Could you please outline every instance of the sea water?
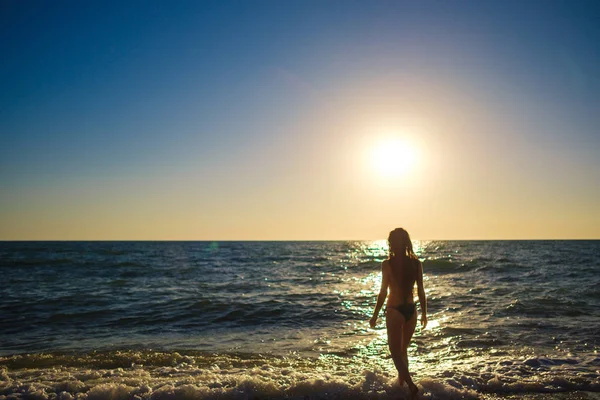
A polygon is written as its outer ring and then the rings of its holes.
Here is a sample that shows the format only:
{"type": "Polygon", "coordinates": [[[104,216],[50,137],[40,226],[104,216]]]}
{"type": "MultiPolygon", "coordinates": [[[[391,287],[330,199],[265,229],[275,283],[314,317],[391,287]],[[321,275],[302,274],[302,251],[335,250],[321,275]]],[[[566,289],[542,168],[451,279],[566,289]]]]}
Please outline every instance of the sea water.
{"type": "MultiPolygon", "coordinates": [[[[397,382],[397,374],[387,348],[384,312],[375,330],[368,327],[381,281],[381,263],[387,256],[386,241],[347,241],[343,242],[0,242],[0,399],[78,399],[391,399],[408,394],[397,382]]],[[[409,350],[410,368],[424,398],[485,398],[507,396],[591,396],[600,391],[600,241],[414,241],[415,250],[423,264],[429,323],[425,331],[418,327],[409,350]]]]}

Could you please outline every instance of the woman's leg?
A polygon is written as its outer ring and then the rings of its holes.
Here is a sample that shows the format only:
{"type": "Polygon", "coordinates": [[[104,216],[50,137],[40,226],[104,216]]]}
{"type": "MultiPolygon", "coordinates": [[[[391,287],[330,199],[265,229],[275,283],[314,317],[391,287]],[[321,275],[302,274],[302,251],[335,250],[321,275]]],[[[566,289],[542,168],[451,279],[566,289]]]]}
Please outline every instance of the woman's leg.
{"type": "Polygon", "coordinates": [[[410,376],[407,365],[403,359],[402,352],[402,345],[403,327],[405,324],[404,316],[396,310],[388,309],[386,312],[386,320],[388,343],[391,355],[399,375],[400,384],[406,381],[411,391],[415,386],[410,376]]]}
{"type": "Polygon", "coordinates": [[[402,351],[402,357],[408,369],[409,364],[407,351],[410,344],[410,342],[415,330],[417,322],[417,316],[415,312],[409,321],[404,324],[402,328],[402,341],[401,345],[402,351]]]}
{"type": "MultiPolygon", "coordinates": [[[[408,356],[407,351],[410,344],[410,341],[414,333],[417,321],[416,312],[415,312],[409,321],[405,323],[402,327],[402,341],[401,346],[402,358],[407,368],[408,373],[408,356]]],[[[408,383],[409,389],[411,392],[411,397],[415,398],[418,392],[418,388],[412,382],[408,383]]]]}

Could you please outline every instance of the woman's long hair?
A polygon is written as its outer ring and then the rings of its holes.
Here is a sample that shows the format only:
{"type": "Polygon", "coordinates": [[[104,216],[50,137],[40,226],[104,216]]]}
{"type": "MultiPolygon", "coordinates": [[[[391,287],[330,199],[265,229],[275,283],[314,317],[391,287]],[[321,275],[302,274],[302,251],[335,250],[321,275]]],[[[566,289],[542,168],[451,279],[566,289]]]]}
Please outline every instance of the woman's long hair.
{"type": "Polygon", "coordinates": [[[405,229],[401,228],[396,228],[390,232],[388,239],[390,258],[391,259],[397,256],[401,257],[406,256],[412,259],[417,259],[417,256],[415,255],[410,237],[408,233],[405,229]]]}
{"type": "MultiPolygon", "coordinates": [[[[397,228],[390,232],[388,239],[390,256],[389,261],[392,267],[391,268],[393,279],[399,286],[404,288],[404,293],[412,293],[413,287],[416,277],[416,269],[408,267],[415,264],[418,259],[413,250],[412,244],[408,232],[402,228],[397,228]]],[[[407,299],[404,299],[406,303],[411,302],[407,299]]]]}

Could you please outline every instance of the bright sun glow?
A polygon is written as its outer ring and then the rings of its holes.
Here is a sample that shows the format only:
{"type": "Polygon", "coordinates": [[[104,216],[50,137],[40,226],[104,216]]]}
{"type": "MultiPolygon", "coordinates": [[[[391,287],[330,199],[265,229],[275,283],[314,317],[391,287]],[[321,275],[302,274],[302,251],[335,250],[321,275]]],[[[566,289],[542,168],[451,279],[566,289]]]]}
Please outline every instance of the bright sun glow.
{"type": "Polygon", "coordinates": [[[372,164],[378,176],[388,178],[397,178],[404,177],[410,174],[414,168],[417,159],[415,146],[406,140],[401,138],[394,137],[381,140],[376,142],[372,149],[371,156],[372,164]]]}

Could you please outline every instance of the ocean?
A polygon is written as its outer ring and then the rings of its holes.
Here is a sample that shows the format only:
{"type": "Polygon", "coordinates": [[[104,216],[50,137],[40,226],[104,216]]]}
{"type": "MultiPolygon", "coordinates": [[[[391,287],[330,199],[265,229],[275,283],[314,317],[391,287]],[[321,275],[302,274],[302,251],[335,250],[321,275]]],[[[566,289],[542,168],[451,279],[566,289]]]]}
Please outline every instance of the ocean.
{"type": "MultiPolygon", "coordinates": [[[[0,242],[0,400],[27,399],[87,400],[156,399],[397,399],[409,393],[396,382],[397,374],[387,348],[384,313],[375,330],[368,327],[379,287],[381,262],[387,257],[386,241],[280,242],[0,242]]],[[[600,241],[414,241],[415,251],[423,263],[425,288],[429,307],[429,323],[425,331],[418,327],[409,350],[410,369],[424,399],[531,398],[600,399],[600,241]]]]}

